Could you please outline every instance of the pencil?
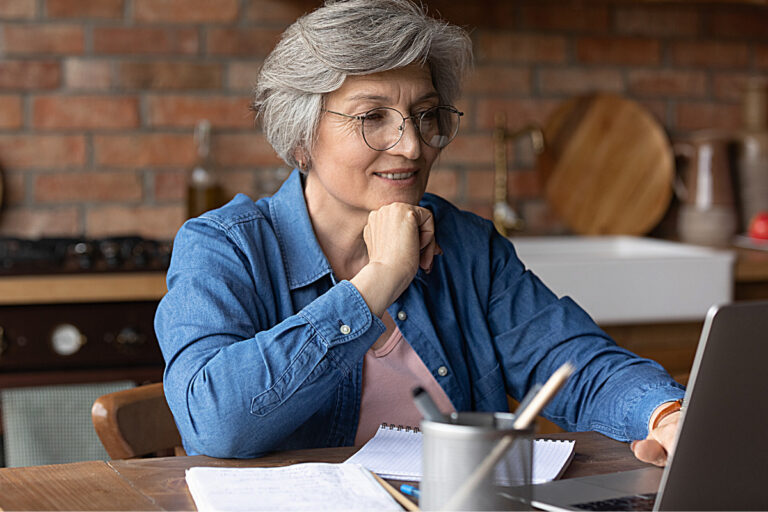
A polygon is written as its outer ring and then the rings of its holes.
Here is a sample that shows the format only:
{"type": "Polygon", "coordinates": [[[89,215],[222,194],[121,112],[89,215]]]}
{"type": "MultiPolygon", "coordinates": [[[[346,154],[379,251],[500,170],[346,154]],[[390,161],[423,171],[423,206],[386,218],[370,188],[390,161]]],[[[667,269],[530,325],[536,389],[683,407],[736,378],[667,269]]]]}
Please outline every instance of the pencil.
{"type": "Polygon", "coordinates": [[[391,496],[406,509],[410,511],[420,511],[419,507],[416,505],[397,490],[397,489],[380,477],[375,473],[371,471],[371,473],[373,476],[384,489],[388,491],[391,496]]]}

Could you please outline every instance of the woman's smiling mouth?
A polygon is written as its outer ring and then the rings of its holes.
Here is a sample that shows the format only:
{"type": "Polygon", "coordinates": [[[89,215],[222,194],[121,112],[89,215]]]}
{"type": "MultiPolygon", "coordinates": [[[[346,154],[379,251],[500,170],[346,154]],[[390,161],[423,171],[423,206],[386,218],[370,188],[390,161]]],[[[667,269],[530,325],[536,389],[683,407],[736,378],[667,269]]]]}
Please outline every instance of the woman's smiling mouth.
{"type": "Polygon", "coordinates": [[[417,172],[405,172],[401,173],[373,173],[377,176],[385,179],[392,180],[402,180],[407,179],[415,175],[417,172]]]}

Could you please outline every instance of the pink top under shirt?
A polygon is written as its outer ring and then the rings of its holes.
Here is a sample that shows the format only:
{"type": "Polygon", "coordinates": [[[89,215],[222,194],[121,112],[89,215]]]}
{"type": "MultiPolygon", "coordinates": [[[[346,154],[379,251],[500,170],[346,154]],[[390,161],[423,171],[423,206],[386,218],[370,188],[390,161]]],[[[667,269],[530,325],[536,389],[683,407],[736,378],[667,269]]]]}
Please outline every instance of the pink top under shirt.
{"type": "Polygon", "coordinates": [[[413,403],[412,389],[419,385],[428,392],[443,413],[448,414],[455,411],[449,399],[415,351],[404,338],[400,330],[395,326],[394,332],[386,342],[376,350],[370,348],[364,357],[362,393],[359,422],[354,444],[359,447],[373,437],[381,423],[387,423],[415,427],[419,426],[422,416],[413,403]]]}

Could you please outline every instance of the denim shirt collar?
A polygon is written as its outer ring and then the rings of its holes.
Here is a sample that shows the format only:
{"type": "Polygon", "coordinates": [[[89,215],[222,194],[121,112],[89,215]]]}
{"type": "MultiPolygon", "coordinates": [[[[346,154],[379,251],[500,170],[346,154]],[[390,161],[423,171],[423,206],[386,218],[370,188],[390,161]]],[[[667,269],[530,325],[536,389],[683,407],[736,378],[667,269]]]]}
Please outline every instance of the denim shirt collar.
{"type": "Polygon", "coordinates": [[[286,181],[272,198],[270,209],[271,219],[280,244],[289,285],[292,290],[305,286],[328,274],[332,274],[332,269],[317,240],[309,217],[303,192],[301,176],[298,170],[294,169],[286,181]]]}

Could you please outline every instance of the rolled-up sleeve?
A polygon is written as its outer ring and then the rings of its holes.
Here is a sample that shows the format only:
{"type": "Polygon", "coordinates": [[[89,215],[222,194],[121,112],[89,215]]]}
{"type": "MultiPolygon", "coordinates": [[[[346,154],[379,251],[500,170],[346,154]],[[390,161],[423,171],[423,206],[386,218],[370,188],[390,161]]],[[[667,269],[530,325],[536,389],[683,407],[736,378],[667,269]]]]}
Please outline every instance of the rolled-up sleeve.
{"type": "Polygon", "coordinates": [[[624,441],[646,438],[649,418],[655,407],[665,401],[683,398],[684,390],[657,362],[642,358],[619,346],[569,297],[558,298],[518,259],[511,243],[496,234],[493,244],[493,272],[490,296],[489,321],[510,393],[518,399],[534,384],[545,382],[566,360],[575,365],[577,371],[544,410],[543,415],[567,430],[574,431],[594,430],[624,441]]]}

